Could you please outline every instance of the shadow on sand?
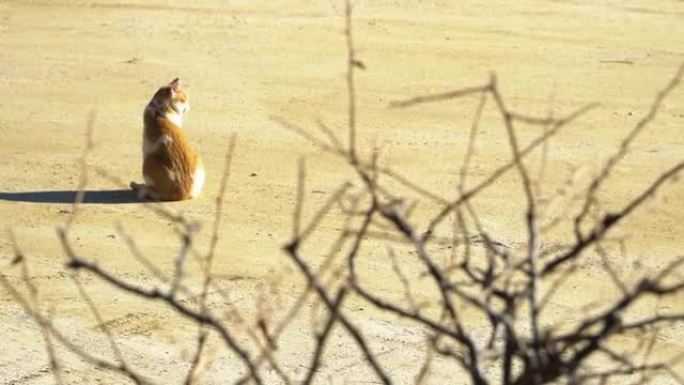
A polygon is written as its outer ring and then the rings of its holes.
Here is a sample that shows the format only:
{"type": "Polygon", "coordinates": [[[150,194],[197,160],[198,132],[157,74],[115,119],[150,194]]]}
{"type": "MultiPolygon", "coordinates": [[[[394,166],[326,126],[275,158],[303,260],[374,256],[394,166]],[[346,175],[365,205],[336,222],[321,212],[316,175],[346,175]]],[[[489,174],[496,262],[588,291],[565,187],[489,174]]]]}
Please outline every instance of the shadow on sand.
{"type": "MultiPolygon", "coordinates": [[[[76,198],[77,190],[58,190],[56,191],[39,191],[17,192],[0,192],[0,200],[41,203],[73,203],[76,198]]],[[[109,204],[140,203],[134,191],[129,189],[121,189],[117,190],[86,190],[83,201],[84,204],[109,204]]]]}

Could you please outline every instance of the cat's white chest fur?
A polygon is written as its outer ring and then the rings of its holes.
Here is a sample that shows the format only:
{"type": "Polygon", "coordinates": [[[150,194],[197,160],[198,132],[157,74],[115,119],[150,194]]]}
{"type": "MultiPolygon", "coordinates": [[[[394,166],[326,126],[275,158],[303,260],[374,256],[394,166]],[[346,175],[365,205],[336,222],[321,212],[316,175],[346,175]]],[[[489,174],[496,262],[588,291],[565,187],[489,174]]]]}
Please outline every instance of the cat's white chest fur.
{"type": "Polygon", "coordinates": [[[205,180],[205,171],[203,166],[200,162],[196,168],[193,177],[193,182],[190,197],[194,199],[199,197],[205,180]]]}
{"type": "Polygon", "coordinates": [[[176,126],[181,127],[182,127],[183,121],[183,117],[181,114],[174,112],[167,112],[165,116],[168,119],[173,122],[176,126]]]}

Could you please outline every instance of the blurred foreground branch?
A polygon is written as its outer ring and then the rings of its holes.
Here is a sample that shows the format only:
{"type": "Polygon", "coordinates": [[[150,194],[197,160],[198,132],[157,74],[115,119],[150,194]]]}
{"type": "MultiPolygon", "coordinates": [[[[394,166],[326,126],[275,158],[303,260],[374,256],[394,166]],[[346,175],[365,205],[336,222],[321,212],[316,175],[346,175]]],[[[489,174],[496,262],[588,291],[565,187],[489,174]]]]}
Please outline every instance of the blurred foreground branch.
{"type": "MultiPolygon", "coordinates": [[[[300,161],[291,239],[282,247],[306,284],[281,317],[273,314],[253,320],[233,304],[228,293],[217,284],[214,268],[225,205],[224,198],[236,143],[232,136],[216,203],[208,253],[199,253],[194,241],[199,225],[161,203],[149,202],[144,205],[173,224],[181,243],[172,274],[164,272],[143,255],[121,225],[127,247],[150,275],[161,283],[147,287],[130,281],[74,250],[70,232],[84,194],[78,194],[70,220],[58,232],[69,270],[82,299],[101,326],[108,315],[93,301],[80,277],[89,275],[119,291],[170,308],[198,329],[194,352],[189,360],[185,384],[200,383],[208,362],[207,341],[215,335],[243,369],[232,379],[239,383],[314,383],[326,362],[326,353],[337,330],[358,351],[369,371],[380,383],[405,382],[381,356],[381,346],[364,327],[363,319],[347,304],[363,302],[384,315],[409,324],[425,335],[424,360],[415,366],[415,383],[427,382],[436,364],[433,357],[443,357],[454,364],[454,370],[474,384],[532,385],[558,382],[603,384],[618,378],[644,383],[662,378],[683,384],[681,369],[683,354],[655,360],[652,353],[661,329],[684,323],[681,307],[668,312],[658,310],[635,317],[641,299],[656,298],[661,302],[682,297],[684,256],[674,256],[661,268],[630,281],[623,280],[607,262],[610,256],[605,247],[613,230],[674,181],[684,168],[684,161],[675,162],[656,175],[618,210],[603,212],[599,194],[641,133],[654,123],[665,100],[676,89],[684,75],[684,64],[655,97],[649,111],[629,132],[616,150],[586,187],[572,186],[580,195],[580,208],[569,207],[562,218],[546,211],[539,190],[530,156],[542,150],[545,163],[548,143],[555,135],[596,106],[592,103],[560,117],[529,116],[510,109],[493,74],[487,84],[393,102],[393,108],[417,108],[423,104],[478,97],[456,196],[448,199],[406,177],[404,172],[382,164],[376,149],[366,160],[357,135],[355,71],[366,68],[356,55],[351,4],[346,2],[345,33],[347,48],[348,144],[343,144],[335,130],[320,123],[312,131],[275,116],[277,123],[347,163],[356,181],[340,181],[338,189],[306,219],[306,162],[300,161]],[[594,253],[604,256],[603,267],[621,292],[589,312],[574,314],[562,323],[551,322],[546,308],[568,290],[563,283],[582,273],[581,260],[594,253]],[[475,198],[510,175],[516,179],[523,198],[520,203],[525,237],[508,246],[484,228],[475,198]],[[467,184],[483,108],[492,103],[501,122],[511,157],[474,185],[467,184]],[[284,333],[301,322],[306,307],[322,309],[311,325],[311,350],[301,347],[303,373],[283,363],[294,358],[280,355],[284,333]],[[400,294],[377,290],[361,267],[364,263],[378,258],[376,250],[386,250],[386,264],[402,287],[400,294]],[[320,223],[330,217],[342,225],[322,260],[306,247],[324,230],[320,223]],[[547,248],[545,227],[540,224],[566,219],[574,224],[565,244],[547,248]],[[438,208],[425,227],[411,217],[413,193],[438,208]],[[521,124],[543,127],[543,133],[524,144],[518,135],[521,124]],[[637,341],[637,349],[626,350],[614,343],[617,337],[630,337],[637,341]],[[187,272],[190,261],[196,261],[202,274],[196,286],[187,272]],[[450,258],[441,256],[442,245],[449,245],[450,258]],[[210,296],[220,297],[219,305],[209,303],[210,296]],[[453,222],[448,232],[443,230],[449,218],[453,222]]],[[[20,279],[29,295],[24,295],[6,275],[0,275],[0,284],[37,324],[43,335],[56,382],[63,383],[63,370],[55,344],[73,352],[89,364],[112,371],[137,384],[154,382],[133,368],[113,333],[104,326],[99,330],[108,337],[114,359],[100,358],[70,340],[53,325],[52,314],[41,310],[39,290],[32,282],[25,256],[13,240],[20,279]]],[[[92,146],[92,118],[79,188],[83,192],[87,181],[85,161],[92,146]]]]}

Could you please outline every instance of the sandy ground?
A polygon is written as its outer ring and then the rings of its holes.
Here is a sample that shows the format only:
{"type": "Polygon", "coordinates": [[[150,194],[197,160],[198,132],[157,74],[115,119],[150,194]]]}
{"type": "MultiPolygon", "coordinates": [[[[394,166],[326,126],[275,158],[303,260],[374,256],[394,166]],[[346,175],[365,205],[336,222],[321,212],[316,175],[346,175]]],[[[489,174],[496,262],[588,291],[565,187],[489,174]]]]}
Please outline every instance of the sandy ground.
{"type": "MultiPolygon", "coordinates": [[[[54,229],[70,216],[72,193],[79,181],[78,160],[84,149],[87,115],[95,110],[95,147],[87,162],[126,181],[140,179],[141,111],[156,88],[178,76],[186,84],[193,108],[186,121],[187,132],[204,157],[208,178],[202,199],[167,205],[205,224],[196,243],[205,249],[229,135],[237,132],[238,138],[215,268],[218,281],[247,321],[233,326],[243,335],[264,311],[277,320],[300,293],[303,282],[279,247],[290,237],[298,159],[304,155],[308,164],[305,214],[309,216],[350,174],[342,163],[280,127],[270,117],[277,116],[310,128],[320,119],[344,137],[346,104],[342,5],[332,1],[101,1],[1,1],[0,8],[0,216],[3,227],[12,228],[30,263],[32,281],[39,289],[43,309],[53,311],[56,324],[74,341],[106,358],[113,354],[63,267],[64,257],[54,229]]],[[[622,136],[645,114],[651,101],[684,58],[684,4],[680,1],[499,1],[469,0],[454,5],[446,1],[358,1],[355,25],[358,55],[368,69],[358,74],[360,148],[365,157],[375,143],[383,147],[383,160],[420,184],[446,197],[453,196],[476,98],[403,110],[387,108],[390,101],[410,96],[481,84],[495,71],[508,104],[524,113],[561,115],[592,101],[602,105],[551,142],[543,194],[551,198],[574,172],[583,181],[613,152],[622,136]]],[[[92,277],[81,277],[133,367],[164,384],[182,381],[197,329],[165,307],[124,295],[92,277]]],[[[73,238],[76,251],[136,284],[154,286],[155,278],[132,258],[116,229],[118,222],[135,238],[142,252],[169,274],[179,243],[165,220],[135,203],[85,203],[74,223],[73,238]]],[[[684,88],[671,95],[657,120],[640,139],[601,195],[607,207],[618,207],[684,154],[684,88]]],[[[620,229],[618,236],[627,236],[628,253],[615,263],[627,280],[681,252],[684,229],[684,187],[675,182],[620,229]]],[[[52,384],[41,333],[5,291],[0,291],[0,384],[52,384]]],[[[411,383],[421,364],[423,332],[356,301],[350,301],[345,310],[355,317],[397,383],[411,383]]],[[[508,178],[477,200],[484,225],[511,245],[524,238],[517,180],[508,178]]],[[[590,257],[576,283],[556,303],[550,318],[577,317],[591,302],[616,290],[590,257]]],[[[335,333],[319,378],[322,383],[368,383],[374,380],[346,335],[335,333]]],[[[472,179],[481,178],[510,157],[503,130],[490,106],[485,111],[472,179]]],[[[304,372],[312,344],[309,309],[285,332],[279,356],[290,375],[304,372]]],[[[116,376],[80,363],[75,357],[59,349],[69,384],[122,383],[116,376]]],[[[244,369],[213,342],[214,359],[201,383],[226,383],[244,369]]],[[[362,266],[370,286],[391,296],[397,290],[385,261],[369,259],[362,266]]],[[[663,353],[684,350],[682,325],[660,334],[663,353]]],[[[17,270],[8,266],[13,254],[8,236],[0,237],[2,273],[19,285],[17,270]]],[[[439,385],[455,374],[453,364],[437,360],[429,381],[439,385]]],[[[324,233],[306,248],[314,260],[325,254],[331,238],[324,233]]],[[[93,190],[118,189],[114,183],[92,175],[87,188],[93,190]]],[[[539,127],[522,127],[522,141],[539,134],[539,127]]],[[[418,215],[429,216],[437,207],[423,201],[418,215]]],[[[561,242],[567,227],[548,235],[548,242],[561,242]]],[[[322,230],[334,230],[340,225],[333,220],[322,223],[322,230]]],[[[683,307],[683,296],[661,306],[683,307]]],[[[189,286],[200,285],[196,277],[189,277],[189,286]]],[[[112,196],[94,194],[95,201],[112,196]]]]}

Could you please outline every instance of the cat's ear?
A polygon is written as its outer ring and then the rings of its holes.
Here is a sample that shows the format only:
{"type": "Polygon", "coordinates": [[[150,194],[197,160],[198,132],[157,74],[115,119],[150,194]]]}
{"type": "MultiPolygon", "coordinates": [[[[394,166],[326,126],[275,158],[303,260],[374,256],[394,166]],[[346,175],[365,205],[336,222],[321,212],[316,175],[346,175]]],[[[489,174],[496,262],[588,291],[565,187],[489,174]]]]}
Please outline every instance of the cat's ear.
{"type": "Polygon", "coordinates": [[[169,83],[169,87],[170,87],[173,93],[178,92],[179,86],[180,86],[180,82],[179,78],[175,78],[172,82],[169,83]]]}

